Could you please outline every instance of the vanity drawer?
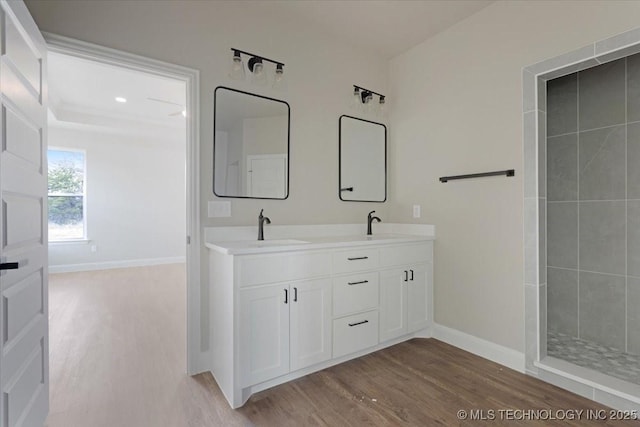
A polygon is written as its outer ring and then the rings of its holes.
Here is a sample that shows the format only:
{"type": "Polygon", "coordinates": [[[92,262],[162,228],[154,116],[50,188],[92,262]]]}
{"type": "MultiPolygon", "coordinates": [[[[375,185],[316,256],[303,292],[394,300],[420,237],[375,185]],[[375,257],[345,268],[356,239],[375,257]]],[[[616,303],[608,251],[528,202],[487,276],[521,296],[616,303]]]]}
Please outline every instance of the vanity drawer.
{"type": "Polygon", "coordinates": [[[238,284],[241,287],[318,277],[330,275],[331,271],[331,255],[325,252],[299,253],[291,252],[293,253],[284,253],[263,255],[245,256],[238,257],[238,284]]]}
{"type": "Polygon", "coordinates": [[[338,357],[374,346],[378,343],[378,311],[375,310],[334,320],[333,325],[333,358],[338,357]]]}
{"type": "Polygon", "coordinates": [[[333,279],[333,312],[334,318],[352,313],[378,308],[379,302],[379,295],[378,272],[364,273],[336,278],[333,279]]]}
{"type": "Polygon", "coordinates": [[[432,242],[427,242],[425,243],[415,244],[391,247],[384,247],[380,249],[380,263],[381,267],[385,267],[419,263],[431,263],[433,255],[433,246],[432,242]]]}
{"type": "Polygon", "coordinates": [[[337,274],[378,268],[379,258],[379,254],[378,249],[355,249],[347,251],[337,252],[333,254],[333,272],[337,274]]]}

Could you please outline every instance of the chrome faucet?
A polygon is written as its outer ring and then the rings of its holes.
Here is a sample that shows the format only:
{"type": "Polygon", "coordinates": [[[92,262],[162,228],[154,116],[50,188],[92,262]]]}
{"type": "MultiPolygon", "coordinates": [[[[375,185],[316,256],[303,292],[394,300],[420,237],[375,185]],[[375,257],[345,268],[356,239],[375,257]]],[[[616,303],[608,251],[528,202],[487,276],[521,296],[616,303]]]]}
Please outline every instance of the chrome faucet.
{"type": "Polygon", "coordinates": [[[377,222],[381,222],[381,220],[380,218],[376,216],[372,216],[373,213],[375,213],[375,211],[371,211],[368,215],[367,231],[367,235],[372,235],[372,224],[374,220],[377,222]]]}
{"type": "Polygon", "coordinates": [[[261,209],[258,219],[258,240],[260,241],[264,240],[264,223],[270,224],[271,222],[269,218],[265,216],[263,216],[263,210],[265,209],[261,209]]]}

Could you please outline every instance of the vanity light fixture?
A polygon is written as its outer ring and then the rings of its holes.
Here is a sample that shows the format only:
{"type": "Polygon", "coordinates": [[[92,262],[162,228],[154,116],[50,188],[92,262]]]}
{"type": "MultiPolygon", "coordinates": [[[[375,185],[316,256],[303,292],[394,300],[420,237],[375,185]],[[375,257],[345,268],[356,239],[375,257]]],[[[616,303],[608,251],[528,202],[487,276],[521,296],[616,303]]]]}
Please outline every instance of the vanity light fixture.
{"type": "Polygon", "coordinates": [[[267,85],[267,72],[265,69],[265,61],[275,65],[275,71],[273,85],[274,89],[282,89],[285,87],[284,74],[284,63],[270,59],[251,53],[237,49],[231,48],[233,55],[229,77],[235,80],[244,80],[246,76],[242,55],[250,56],[246,66],[251,74],[251,79],[252,83],[262,86],[267,85]]]}
{"type": "Polygon", "coordinates": [[[123,97],[117,96],[119,97],[115,97],[115,101],[119,103],[126,103],[127,101],[127,99],[123,97]]]}
{"type": "Polygon", "coordinates": [[[376,92],[353,84],[353,89],[352,104],[355,109],[362,110],[373,113],[374,112],[381,116],[385,113],[386,99],[385,95],[376,92]],[[375,94],[378,98],[377,104],[374,98],[375,94]]]}

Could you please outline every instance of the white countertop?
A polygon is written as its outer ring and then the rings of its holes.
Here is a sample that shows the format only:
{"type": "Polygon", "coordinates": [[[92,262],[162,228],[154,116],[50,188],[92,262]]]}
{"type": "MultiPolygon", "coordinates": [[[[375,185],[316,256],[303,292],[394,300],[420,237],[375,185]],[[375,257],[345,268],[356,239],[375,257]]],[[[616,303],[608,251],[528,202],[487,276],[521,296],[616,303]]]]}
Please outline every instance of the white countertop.
{"type": "Polygon", "coordinates": [[[408,243],[435,240],[435,235],[424,235],[394,234],[389,233],[385,234],[376,234],[369,236],[360,234],[356,235],[319,236],[301,237],[282,239],[267,239],[263,241],[253,240],[226,240],[207,242],[205,244],[207,248],[226,254],[234,255],[268,253],[304,250],[311,250],[384,244],[408,243]]]}

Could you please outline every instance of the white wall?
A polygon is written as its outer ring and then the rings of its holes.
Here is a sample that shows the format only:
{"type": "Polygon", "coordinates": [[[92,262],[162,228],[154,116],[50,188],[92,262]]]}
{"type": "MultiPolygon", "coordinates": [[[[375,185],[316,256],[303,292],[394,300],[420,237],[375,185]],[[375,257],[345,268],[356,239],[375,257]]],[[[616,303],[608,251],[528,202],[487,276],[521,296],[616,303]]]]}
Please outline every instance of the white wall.
{"type": "MultiPolygon", "coordinates": [[[[197,69],[201,72],[201,172],[203,226],[238,225],[255,225],[261,207],[276,224],[365,222],[369,206],[357,203],[345,203],[338,200],[338,119],[341,114],[351,113],[349,106],[354,83],[385,94],[387,87],[387,72],[386,61],[374,54],[355,49],[331,34],[323,33],[311,24],[280,15],[271,8],[268,1],[88,1],[27,0],[26,4],[41,30],[71,37],[197,69]],[[287,101],[291,108],[291,186],[289,199],[282,201],[265,201],[245,199],[232,199],[232,218],[207,219],[207,201],[215,199],[212,189],[213,91],[219,84],[287,101]],[[270,87],[262,88],[228,78],[232,47],[257,53],[284,62],[288,88],[286,92],[277,92],[270,87]]],[[[385,206],[377,206],[383,219],[387,219],[385,206]]]]}
{"type": "MultiPolygon", "coordinates": [[[[26,0],[27,5],[41,29],[201,70],[201,194],[203,226],[254,225],[260,208],[277,224],[362,222],[371,204],[339,202],[338,195],[338,116],[353,113],[347,109],[353,83],[384,93],[390,88],[390,201],[374,207],[385,221],[412,222],[411,205],[422,204],[422,221],[438,226],[435,259],[436,322],[517,350],[523,351],[522,157],[521,68],[639,25],[640,2],[590,1],[498,2],[391,61],[390,68],[381,58],[358,50],[307,23],[275,14],[266,2],[192,2],[48,1],[26,0]],[[291,196],[285,201],[232,200],[232,218],[206,219],[207,201],[214,199],[212,189],[213,91],[219,84],[282,99],[291,104],[291,196]],[[226,76],[231,47],[252,51],[285,62],[285,72],[289,80],[288,91],[282,94],[229,80],[226,76]],[[438,176],[515,167],[517,177],[438,183],[438,176]]],[[[203,258],[202,301],[208,301],[206,258],[203,258]]],[[[207,349],[207,319],[203,317],[202,346],[207,349]]]]}
{"type": "Polygon", "coordinates": [[[589,1],[577,2],[564,1],[497,2],[453,27],[392,60],[390,64],[392,109],[391,114],[391,201],[393,222],[412,222],[412,204],[422,205],[422,220],[436,225],[438,238],[435,245],[435,319],[438,323],[519,351],[524,351],[523,204],[522,100],[521,73],[523,67],[639,26],[640,2],[589,1]],[[440,176],[505,169],[516,168],[515,178],[500,177],[438,183],[440,176]]]}
{"type": "MultiPolygon", "coordinates": [[[[338,120],[340,115],[350,113],[349,105],[354,83],[385,94],[387,90],[387,62],[374,54],[354,48],[335,36],[321,31],[314,24],[278,14],[266,1],[97,1],[26,0],[26,4],[41,30],[197,69],[200,73],[200,113],[201,203],[202,227],[232,225],[257,225],[257,217],[262,207],[275,224],[364,223],[371,204],[341,202],[338,197],[338,120]],[[232,217],[207,219],[207,201],[215,199],[213,192],[213,115],[214,89],[221,85],[283,100],[289,103],[291,110],[290,192],[287,200],[226,199],[232,202],[232,217]],[[228,74],[232,47],[256,53],[285,63],[285,74],[288,81],[288,90],[280,94],[269,87],[258,89],[249,83],[230,80],[228,74]]],[[[201,349],[208,350],[208,251],[202,246],[201,278],[201,349]]],[[[374,206],[382,220],[389,220],[388,204],[374,206]]]]}
{"type": "Polygon", "coordinates": [[[127,265],[144,260],[167,261],[185,256],[186,215],[185,202],[185,140],[165,141],[154,138],[123,136],[94,131],[65,129],[49,127],[49,145],[58,148],[72,148],[86,150],[86,222],[88,243],[53,243],[49,245],[49,261],[52,272],[67,268],[107,267],[120,264],[127,265]],[[97,252],[90,252],[93,245],[97,246],[97,252]]]}

